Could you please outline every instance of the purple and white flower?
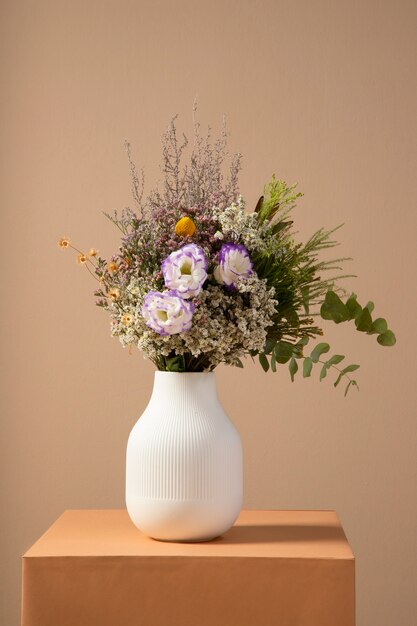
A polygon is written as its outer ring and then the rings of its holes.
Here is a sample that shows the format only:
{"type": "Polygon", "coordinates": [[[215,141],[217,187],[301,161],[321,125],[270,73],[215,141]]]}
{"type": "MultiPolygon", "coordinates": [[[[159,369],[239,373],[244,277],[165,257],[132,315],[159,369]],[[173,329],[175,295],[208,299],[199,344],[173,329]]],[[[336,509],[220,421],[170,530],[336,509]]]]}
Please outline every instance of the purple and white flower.
{"type": "Polygon", "coordinates": [[[178,296],[176,292],[169,291],[163,292],[150,291],[146,294],[142,308],[142,314],[148,326],[160,335],[172,335],[188,331],[192,325],[192,319],[195,307],[193,303],[189,302],[178,296]]]}
{"type": "Polygon", "coordinates": [[[219,264],[214,271],[214,276],[218,283],[223,284],[227,287],[234,287],[239,280],[247,278],[253,274],[253,264],[250,258],[249,253],[245,246],[241,244],[226,243],[222,247],[219,254],[219,264]]]}
{"type": "Polygon", "coordinates": [[[178,250],[171,253],[162,263],[162,271],[164,276],[165,284],[170,290],[174,290],[183,298],[187,299],[196,296],[201,290],[203,284],[207,277],[207,260],[202,249],[195,244],[191,243],[184,246],[178,250]]]}

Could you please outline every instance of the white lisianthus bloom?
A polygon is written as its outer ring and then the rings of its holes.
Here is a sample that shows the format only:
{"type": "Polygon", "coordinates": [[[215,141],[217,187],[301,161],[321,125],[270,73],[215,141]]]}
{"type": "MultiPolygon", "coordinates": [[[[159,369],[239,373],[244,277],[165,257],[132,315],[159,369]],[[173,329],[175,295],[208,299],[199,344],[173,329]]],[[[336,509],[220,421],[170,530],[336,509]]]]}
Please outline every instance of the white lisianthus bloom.
{"type": "Polygon", "coordinates": [[[253,265],[246,247],[241,244],[230,243],[222,245],[219,255],[219,264],[214,271],[214,276],[218,283],[223,284],[227,287],[231,288],[237,284],[238,280],[246,278],[253,274],[253,265]]]}
{"type": "Polygon", "coordinates": [[[196,296],[200,291],[207,277],[207,262],[203,250],[198,246],[194,244],[187,244],[178,250],[170,254],[162,263],[162,271],[164,276],[165,284],[170,290],[174,290],[183,298],[187,299],[196,296]]]}
{"type": "Polygon", "coordinates": [[[192,325],[192,319],[194,311],[194,307],[193,303],[189,302],[178,296],[176,292],[162,292],[151,291],[146,294],[142,308],[142,314],[147,325],[153,330],[161,335],[172,335],[188,331],[192,325]]]}

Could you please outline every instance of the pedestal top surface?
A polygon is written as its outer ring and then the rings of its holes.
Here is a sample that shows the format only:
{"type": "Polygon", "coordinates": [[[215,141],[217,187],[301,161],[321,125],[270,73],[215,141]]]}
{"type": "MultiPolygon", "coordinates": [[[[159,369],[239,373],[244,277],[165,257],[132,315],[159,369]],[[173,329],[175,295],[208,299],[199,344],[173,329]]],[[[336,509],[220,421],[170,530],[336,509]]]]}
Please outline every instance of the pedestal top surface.
{"type": "Polygon", "coordinates": [[[206,543],[173,543],[156,541],[145,536],[134,526],[125,510],[66,510],[56,521],[25,554],[24,558],[41,557],[100,557],[115,556],[138,557],[240,557],[308,559],[355,559],[335,511],[243,510],[232,528],[222,536],[206,543]]]}

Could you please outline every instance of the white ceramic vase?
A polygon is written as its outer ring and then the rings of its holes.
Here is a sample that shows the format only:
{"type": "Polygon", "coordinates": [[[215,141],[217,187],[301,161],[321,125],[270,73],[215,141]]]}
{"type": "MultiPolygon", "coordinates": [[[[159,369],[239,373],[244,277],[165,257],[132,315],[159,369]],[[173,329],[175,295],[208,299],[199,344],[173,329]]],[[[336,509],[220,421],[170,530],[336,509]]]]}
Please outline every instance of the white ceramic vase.
{"type": "Polygon", "coordinates": [[[239,433],[224,411],[218,399],[214,373],[173,373],[156,371],[153,392],[146,410],[133,428],[129,437],[127,448],[126,487],[126,503],[128,512],[134,524],[145,534],[155,539],[169,541],[207,541],[224,533],[232,526],[242,508],[243,486],[242,447],[239,433]]]}

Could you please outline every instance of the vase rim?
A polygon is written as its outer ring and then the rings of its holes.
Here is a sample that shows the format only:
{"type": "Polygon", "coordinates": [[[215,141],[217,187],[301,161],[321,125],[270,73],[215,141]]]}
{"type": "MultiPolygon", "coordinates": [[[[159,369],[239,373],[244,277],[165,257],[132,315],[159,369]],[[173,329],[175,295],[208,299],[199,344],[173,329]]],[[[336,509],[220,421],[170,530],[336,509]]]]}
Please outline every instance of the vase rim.
{"type": "Polygon", "coordinates": [[[214,371],[208,372],[173,372],[158,370],[155,371],[155,376],[161,376],[165,375],[176,376],[182,376],[186,375],[191,376],[208,376],[212,377],[216,375],[214,371]]]}

